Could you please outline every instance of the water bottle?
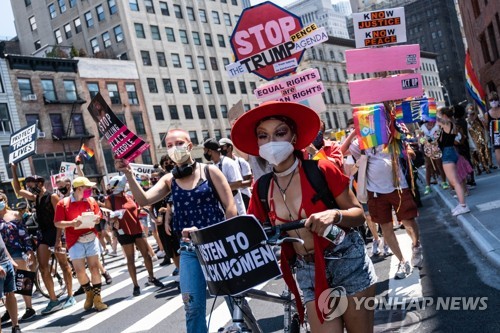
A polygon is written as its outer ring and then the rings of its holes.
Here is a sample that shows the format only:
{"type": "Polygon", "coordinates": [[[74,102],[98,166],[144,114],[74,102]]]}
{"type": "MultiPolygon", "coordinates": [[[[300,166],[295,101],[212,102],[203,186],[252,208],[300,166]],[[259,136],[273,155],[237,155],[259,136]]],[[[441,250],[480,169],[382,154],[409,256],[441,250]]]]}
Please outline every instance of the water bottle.
{"type": "Polygon", "coordinates": [[[338,245],[344,240],[345,235],[345,231],[337,226],[338,225],[329,225],[323,234],[323,237],[327,239],[333,243],[333,244],[338,245]]]}

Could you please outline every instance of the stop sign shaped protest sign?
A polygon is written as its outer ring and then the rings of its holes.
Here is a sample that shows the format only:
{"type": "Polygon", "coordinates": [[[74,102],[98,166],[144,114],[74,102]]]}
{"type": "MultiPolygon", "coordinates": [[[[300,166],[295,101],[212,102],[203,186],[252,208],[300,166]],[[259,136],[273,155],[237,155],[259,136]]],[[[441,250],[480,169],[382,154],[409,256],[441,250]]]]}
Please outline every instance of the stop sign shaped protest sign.
{"type": "Polygon", "coordinates": [[[264,3],[248,8],[243,11],[230,39],[232,48],[235,55],[236,60],[247,67],[252,72],[267,80],[271,80],[288,74],[295,71],[299,63],[304,51],[294,52],[295,47],[295,43],[290,40],[290,36],[302,29],[302,24],[300,18],[292,13],[270,2],[264,2],[264,3]]]}

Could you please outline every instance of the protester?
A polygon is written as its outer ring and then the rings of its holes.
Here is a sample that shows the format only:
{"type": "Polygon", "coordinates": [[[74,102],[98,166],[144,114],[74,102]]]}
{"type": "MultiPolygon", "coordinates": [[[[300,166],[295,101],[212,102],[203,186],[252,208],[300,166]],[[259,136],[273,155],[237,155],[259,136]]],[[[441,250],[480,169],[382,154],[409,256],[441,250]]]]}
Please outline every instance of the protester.
{"type": "Polygon", "coordinates": [[[437,174],[442,178],[441,187],[445,190],[449,188],[444,171],[441,158],[442,154],[438,146],[437,141],[440,131],[439,125],[433,120],[425,120],[420,129],[421,135],[421,143],[424,149],[426,176],[426,185],[424,194],[428,195],[431,191],[431,174],[433,173],[437,174]]]}
{"type": "Polygon", "coordinates": [[[437,122],[442,129],[441,134],[438,140],[439,146],[442,152],[443,169],[444,169],[446,176],[456,193],[459,203],[451,212],[454,217],[471,211],[470,210],[465,201],[465,183],[461,180],[459,178],[457,171],[457,164],[459,157],[455,145],[455,140],[458,132],[456,126],[453,121],[453,110],[445,107],[439,110],[437,122]]]}
{"type": "Polygon", "coordinates": [[[6,310],[10,315],[12,322],[12,333],[22,333],[18,324],[18,307],[16,297],[14,293],[16,289],[15,282],[15,276],[14,267],[17,267],[15,262],[10,255],[7,249],[2,237],[0,237],[0,299],[5,295],[5,306],[6,310]]]}
{"type": "Polygon", "coordinates": [[[67,197],[59,201],[56,207],[54,220],[57,227],[65,230],[67,245],[70,257],[79,282],[86,294],[86,299],[84,305],[84,310],[89,310],[94,306],[97,311],[105,310],[108,306],[102,302],[101,293],[101,278],[99,270],[99,255],[100,251],[95,224],[99,223],[101,218],[101,212],[97,203],[92,197],[92,187],[96,185],[85,177],[77,177],[72,181],[73,192],[70,197],[67,197]],[[90,228],[79,228],[82,224],[82,213],[92,213],[94,225],[90,228]],[[91,278],[89,278],[86,272],[86,264],[91,272],[91,278]]]}
{"type": "Polygon", "coordinates": [[[344,157],[341,150],[341,145],[335,141],[329,140],[324,140],[324,135],[326,128],[324,121],[320,120],[320,129],[316,137],[312,143],[307,146],[304,150],[304,159],[311,159],[315,157],[319,153],[317,152],[323,151],[325,156],[332,162],[334,163],[342,170],[343,167],[344,157]]]}
{"type": "Polygon", "coordinates": [[[491,156],[489,152],[487,141],[485,135],[485,129],[483,124],[479,118],[476,110],[471,106],[467,109],[467,116],[468,130],[469,136],[471,140],[471,155],[472,159],[473,167],[475,167],[478,175],[482,175],[482,171],[480,165],[482,165],[482,169],[488,174],[491,173],[490,167],[492,164],[491,156]]]}
{"type": "Polygon", "coordinates": [[[62,239],[62,231],[54,225],[54,218],[55,208],[59,200],[59,196],[47,190],[44,185],[45,180],[41,177],[35,176],[30,176],[25,179],[25,189],[21,189],[17,174],[17,165],[12,164],[11,167],[13,178],[13,186],[16,194],[23,197],[28,200],[35,203],[37,221],[39,228],[37,235],[37,258],[43,282],[49,294],[50,300],[46,308],[41,311],[42,314],[48,314],[59,310],[63,308],[72,306],[77,303],[73,296],[72,283],[72,271],[67,259],[66,252],[63,248],[62,239]],[[49,266],[49,262],[51,255],[51,248],[54,253],[59,264],[62,270],[68,296],[64,302],[58,300],[54,290],[54,282],[52,278],[49,266]]]}
{"type": "Polygon", "coordinates": [[[237,149],[252,155],[259,155],[274,166],[272,179],[267,190],[270,212],[266,212],[259,198],[258,189],[262,182],[258,181],[254,187],[248,212],[264,223],[269,216],[271,224],[280,224],[299,219],[307,218],[305,228],[287,233],[293,237],[298,237],[304,240],[304,244],[294,243],[282,248],[282,270],[285,280],[299,302],[298,290],[289,268],[289,259],[296,254],[297,262],[297,283],[302,290],[312,331],[341,331],[344,324],[349,331],[373,332],[373,312],[364,308],[356,309],[353,297],[370,297],[375,295],[374,283],[376,279],[372,263],[367,256],[363,242],[359,234],[350,228],[363,224],[364,219],[362,209],[348,186],[350,181],[334,164],[326,160],[318,160],[318,167],[324,175],[329,190],[335,199],[339,209],[327,209],[322,200],[312,201],[314,191],[308,182],[301,161],[302,154],[300,150],[308,146],[317,135],[320,126],[318,115],[308,107],[295,103],[269,102],[250,110],[239,118],[232,128],[231,137],[237,149]],[[340,286],[346,288],[348,304],[345,312],[341,317],[325,322],[320,312],[319,296],[327,289],[340,286]],[[341,244],[333,247],[331,242],[321,237],[327,227],[333,224],[342,227],[346,233],[345,238],[341,244]]]}
{"type": "Polygon", "coordinates": [[[105,208],[115,211],[124,210],[122,217],[111,218],[116,235],[118,241],[122,247],[126,258],[128,271],[133,283],[133,296],[140,296],[140,288],[138,284],[135,263],[135,247],[137,247],[144,259],[144,263],[149,276],[148,283],[153,284],[158,287],[163,287],[162,283],[154,277],[153,266],[151,257],[148,252],[147,237],[144,232],[139,217],[139,212],[140,208],[131,197],[124,193],[127,180],[125,176],[114,176],[109,182],[109,188],[114,192],[105,199],[105,208]]]}
{"type": "MultiPolygon", "coordinates": [[[[126,161],[120,159],[115,161],[115,165],[118,170],[125,173],[135,200],[141,205],[153,204],[164,198],[171,192],[174,206],[177,226],[176,232],[182,231],[185,238],[190,232],[238,215],[228,182],[220,170],[216,167],[196,162],[191,155],[193,145],[187,132],[180,129],[173,129],[168,132],[166,138],[167,151],[169,156],[176,165],[172,172],[164,176],[148,191],[144,192],[135,179],[126,161]],[[220,203],[224,207],[225,213],[220,208],[220,203]],[[210,183],[207,179],[208,174],[211,179],[210,183]]],[[[207,332],[206,315],[206,282],[199,262],[195,252],[187,251],[182,251],[180,261],[180,287],[185,308],[187,332],[192,333],[207,332]]]]}
{"type": "Polygon", "coordinates": [[[496,160],[498,168],[500,165],[500,106],[499,97],[496,92],[491,92],[488,97],[491,109],[485,114],[485,124],[489,131],[492,146],[495,153],[496,160]]]}
{"type": "MultiPolygon", "coordinates": [[[[458,134],[455,140],[456,141],[455,146],[459,154],[459,155],[463,156],[469,165],[472,166],[468,130],[468,126],[465,117],[466,114],[465,109],[461,104],[457,104],[452,107],[454,120],[457,127],[458,134]]],[[[472,167],[470,167],[466,173],[466,183],[469,187],[473,188],[477,185],[475,181],[474,174],[472,167]]]]}

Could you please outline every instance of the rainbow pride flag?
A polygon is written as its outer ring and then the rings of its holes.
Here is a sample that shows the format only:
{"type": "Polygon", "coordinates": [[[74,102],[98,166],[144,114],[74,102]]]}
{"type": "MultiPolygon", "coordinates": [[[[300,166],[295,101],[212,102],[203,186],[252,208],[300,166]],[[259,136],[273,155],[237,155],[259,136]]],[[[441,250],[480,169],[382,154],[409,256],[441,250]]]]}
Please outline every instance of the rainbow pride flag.
{"type": "Polygon", "coordinates": [[[369,105],[354,107],[353,112],[353,117],[357,136],[359,141],[360,149],[366,149],[388,143],[388,138],[386,112],[383,104],[375,104],[373,105],[369,105]]]}
{"type": "Polygon", "coordinates": [[[468,91],[471,96],[481,109],[484,112],[488,111],[486,109],[485,94],[473,69],[469,52],[467,49],[466,53],[465,64],[466,87],[468,91]]]}
{"type": "Polygon", "coordinates": [[[492,120],[491,123],[491,129],[492,133],[496,133],[494,134],[500,133],[500,120],[492,120]]]}
{"type": "Polygon", "coordinates": [[[400,123],[412,123],[420,121],[420,120],[435,121],[436,117],[437,109],[435,99],[431,98],[426,98],[422,99],[417,99],[413,100],[403,101],[397,104],[395,110],[395,119],[400,123]]]}
{"type": "Polygon", "coordinates": [[[79,155],[83,155],[85,158],[89,160],[90,159],[94,156],[94,151],[89,147],[84,144],[82,144],[79,154],[79,155]]]}

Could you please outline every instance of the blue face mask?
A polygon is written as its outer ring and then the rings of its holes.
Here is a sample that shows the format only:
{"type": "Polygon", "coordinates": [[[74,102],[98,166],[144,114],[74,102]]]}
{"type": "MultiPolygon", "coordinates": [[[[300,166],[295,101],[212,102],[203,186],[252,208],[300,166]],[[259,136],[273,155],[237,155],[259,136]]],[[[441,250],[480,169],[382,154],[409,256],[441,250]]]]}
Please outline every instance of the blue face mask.
{"type": "Polygon", "coordinates": [[[5,201],[1,201],[0,204],[0,211],[5,209],[6,208],[6,204],[5,201]]]}

